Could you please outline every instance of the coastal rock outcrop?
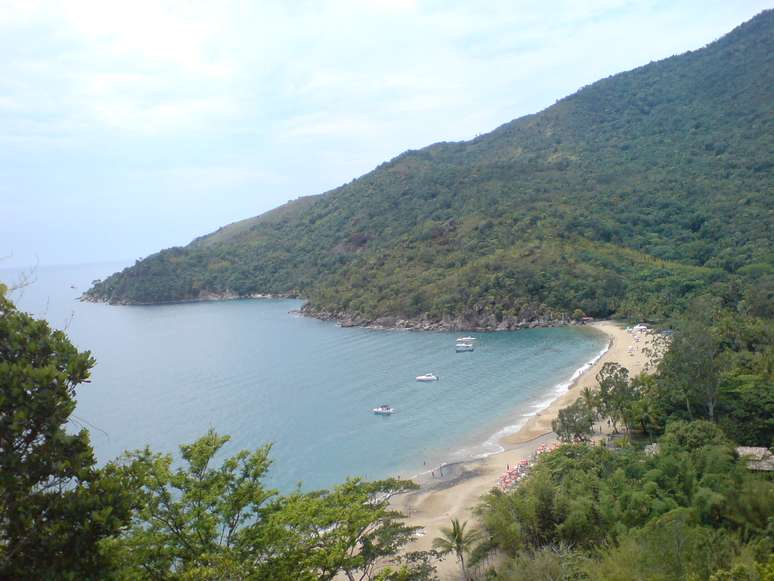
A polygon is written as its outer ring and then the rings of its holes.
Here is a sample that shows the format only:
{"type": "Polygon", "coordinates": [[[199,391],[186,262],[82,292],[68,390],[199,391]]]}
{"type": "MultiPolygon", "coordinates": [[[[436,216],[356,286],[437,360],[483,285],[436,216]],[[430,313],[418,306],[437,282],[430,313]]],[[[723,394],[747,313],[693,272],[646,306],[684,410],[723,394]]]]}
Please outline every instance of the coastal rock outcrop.
{"type": "Polygon", "coordinates": [[[578,323],[563,313],[542,313],[536,310],[525,309],[519,316],[497,316],[491,313],[481,312],[467,312],[457,316],[444,315],[441,319],[431,317],[426,313],[414,318],[403,318],[392,316],[369,318],[357,314],[344,311],[333,311],[317,308],[307,302],[299,311],[302,315],[328,321],[334,321],[343,327],[364,327],[386,329],[397,329],[439,331],[510,331],[529,328],[564,326],[578,323]]]}

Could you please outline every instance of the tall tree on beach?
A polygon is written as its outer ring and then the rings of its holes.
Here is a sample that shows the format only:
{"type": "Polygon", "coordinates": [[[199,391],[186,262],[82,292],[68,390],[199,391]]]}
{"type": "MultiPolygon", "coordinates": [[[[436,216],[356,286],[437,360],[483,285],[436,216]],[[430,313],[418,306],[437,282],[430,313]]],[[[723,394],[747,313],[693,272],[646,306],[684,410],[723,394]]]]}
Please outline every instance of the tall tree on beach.
{"type": "Polygon", "coordinates": [[[631,399],[631,393],[628,370],[616,362],[606,362],[596,377],[599,388],[599,404],[603,415],[610,418],[614,432],[618,432],[617,423],[624,420],[625,410],[631,399]]]}
{"type": "Polygon", "coordinates": [[[460,563],[464,579],[469,579],[465,563],[465,554],[471,552],[474,547],[481,539],[481,533],[477,530],[473,530],[465,531],[467,521],[460,523],[458,519],[451,519],[451,527],[443,527],[441,530],[441,536],[437,537],[433,540],[433,548],[443,554],[447,554],[453,552],[460,563]]]}
{"type": "Polygon", "coordinates": [[[593,431],[594,414],[592,409],[588,408],[584,399],[578,399],[574,403],[567,407],[560,410],[556,419],[552,421],[552,429],[558,436],[561,441],[566,442],[570,442],[576,439],[586,439],[593,431]]]}

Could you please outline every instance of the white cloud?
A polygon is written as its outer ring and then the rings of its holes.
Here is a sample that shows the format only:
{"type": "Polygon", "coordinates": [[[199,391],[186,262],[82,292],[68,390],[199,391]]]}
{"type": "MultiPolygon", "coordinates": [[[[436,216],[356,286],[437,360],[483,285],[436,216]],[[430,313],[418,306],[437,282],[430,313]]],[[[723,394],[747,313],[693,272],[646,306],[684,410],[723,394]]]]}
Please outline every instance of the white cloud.
{"type": "Polygon", "coordinates": [[[183,99],[179,98],[165,102],[144,102],[138,99],[122,98],[117,95],[108,100],[93,102],[90,107],[91,114],[104,126],[127,133],[140,134],[151,136],[166,133],[203,127],[217,120],[222,122],[233,116],[236,111],[235,105],[226,98],[214,97],[183,99]]]}
{"type": "MultiPolygon", "coordinates": [[[[0,31],[37,31],[41,36],[38,50],[8,46],[0,65],[0,74],[16,81],[0,105],[23,102],[29,112],[52,118],[71,117],[78,125],[151,136],[230,131],[243,121],[287,124],[291,135],[301,137],[351,134],[379,123],[371,120],[388,112],[397,115],[430,113],[454,118],[476,107],[499,112],[528,86],[541,87],[541,78],[572,61],[591,72],[616,70],[639,62],[640,53],[663,51],[662,47],[688,48],[679,38],[653,37],[665,23],[682,34],[692,9],[630,0],[560,1],[547,4],[503,1],[437,4],[407,0],[348,0],[306,3],[238,3],[72,0],[55,3],[13,2],[0,20],[0,31]],[[306,129],[296,124],[308,116],[315,122],[306,129]],[[631,54],[605,54],[604,43],[613,44],[614,52],[631,54]]],[[[593,80],[576,70],[565,76],[569,82],[593,80]]],[[[546,103],[545,97],[532,99],[532,103],[546,103]]]]}
{"type": "Polygon", "coordinates": [[[361,117],[349,114],[313,113],[292,118],[281,124],[278,134],[278,139],[313,138],[338,138],[347,137],[360,139],[367,138],[375,138],[384,131],[383,124],[378,119],[361,117]]]}
{"type": "Polygon", "coordinates": [[[286,176],[255,168],[241,165],[211,165],[207,166],[192,166],[174,167],[140,173],[138,177],[143,181],[149,178],[155,182],[160,188],[189,193],[193,191],[228,191],[230,188],[252,184],[268,184],[279,185],[287,182],[286,176]]]}

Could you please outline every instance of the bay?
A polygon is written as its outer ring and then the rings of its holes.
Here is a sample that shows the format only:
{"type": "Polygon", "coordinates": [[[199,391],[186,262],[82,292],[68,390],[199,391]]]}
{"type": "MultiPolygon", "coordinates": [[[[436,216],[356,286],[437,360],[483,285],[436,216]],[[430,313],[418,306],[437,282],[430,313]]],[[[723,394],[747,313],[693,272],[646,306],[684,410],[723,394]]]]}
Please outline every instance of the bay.
{"type": "MultiPolygon", "coordinates": [[[[301,483],[302,489],[324,488],[351,476],[377,478],[392,475],[411,476],[441,464],[498,452],[497,434],[514,429],[563,390],[573,373],[604,349],[607,337],[591,329],[574,327],[480,334],[475,352],[454,353],[455,333],[395,331],[349,328],[292,314],[303,303],[292,300],[244,300],[132,307],[82,303],[77,300],[93,279],[105,277],[126,264],[104,264],[37,268],[33,283],[11,294],[19,307],[66,330],[78,348],[91,350],[97,360],[91,383],[80,386],[71,429],[88,428],[99,462],[107,462],[127,450],[149,445],[158,452],[176,452],[179,444],[189,442],[212,428],[233,438],[223,453],[274,443],[268,483],[286,491],[301,483]],[[375,416],[370,409],[386,402],[398,411],[389,417],[375,416]],[[417,383],[414,376],[429,372],[441,377],[437,383],[417,383]]],[[[20,270],[0,269],[0,280],[8,284],[19,280],[20,270]]]]}

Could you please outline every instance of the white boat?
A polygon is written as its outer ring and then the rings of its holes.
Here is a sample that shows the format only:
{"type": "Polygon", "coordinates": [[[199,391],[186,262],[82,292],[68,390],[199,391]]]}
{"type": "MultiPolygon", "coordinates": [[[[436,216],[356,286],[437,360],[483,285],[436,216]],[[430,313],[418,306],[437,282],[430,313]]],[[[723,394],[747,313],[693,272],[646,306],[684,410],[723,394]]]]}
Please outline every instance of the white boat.
{"type": "Polygon", "coordinates": [[[379,415],[391,415],[396,412],[392,407],[386,404],[382,404],[372,410],[374,414],[379,415]]]}
{"type": "Polygon", "coordinates": [[[428,374],[421,375],[416,377],[416,381],[421,382],[429,382],[438,381],[439,379],[437,376],[431,373],[426,373],[428,374]]]}
{"type": "Polygon", "coordinates": [[[473,344],[468,342],[468,343],[463,342],[461,343],[456,343],[455,346],[455,351],[458,352],[474,351],[474,346],[473,344]]]}
{"type": "Polygon", "coordinates": [[[458,343],[468,343],[472,342],[476,340],[476,339],[477,338],[468,336],[469,337],[460,337],[456,339],[457,344],[458,343]]]}

